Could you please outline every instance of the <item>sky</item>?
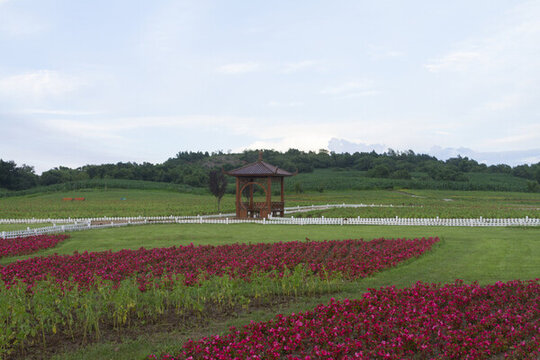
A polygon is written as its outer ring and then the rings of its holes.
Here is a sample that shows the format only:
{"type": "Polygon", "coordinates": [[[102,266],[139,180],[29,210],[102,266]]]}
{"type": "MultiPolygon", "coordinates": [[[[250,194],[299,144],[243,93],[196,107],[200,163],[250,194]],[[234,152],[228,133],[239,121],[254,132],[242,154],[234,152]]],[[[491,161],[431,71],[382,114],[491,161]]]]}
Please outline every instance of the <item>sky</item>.
{"type": "Polygon", "coordinates": [[[331,144],[352,144],[348,149],[388,148],[426,153],[438,149],[467,149],[476,154],[507,154],[528,154],[516,161],[540,162],[540,1],[495,0],[417,1],[237,1],[97,0],[93,1],[53,0],[0,0],[0,158],[34,166],[38,173],[54,167],[134,161],[159,163],[181,151],[242,151],[246,149],[305,150],[334,149],[331,144]]]}

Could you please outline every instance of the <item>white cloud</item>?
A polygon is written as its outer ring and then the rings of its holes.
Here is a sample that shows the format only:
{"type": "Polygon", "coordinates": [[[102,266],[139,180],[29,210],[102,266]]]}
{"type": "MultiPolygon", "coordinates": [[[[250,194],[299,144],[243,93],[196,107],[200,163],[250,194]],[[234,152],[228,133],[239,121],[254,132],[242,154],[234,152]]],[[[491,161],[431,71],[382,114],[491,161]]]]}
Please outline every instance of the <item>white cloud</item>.
{"type": "Polygon", "coordinates": [[[472,64],[479,61],[485,61],[485,55],[480,52],[476,51],[455,51],[444,56],[440,58],[433,60],[429,63],[425,65],[427,70],[434,73],[447,70],[452,71],[458,71],[465,70],[472,64]]]}
{"type": "Polygon", "coordinates": [[[357,91],[358,89],[362,89],[367,90],[372,85],[372,81],[365,80],[363,81],[353,81],[345,83],[335,86],[326,88],[320,91],[323,94],[339,95],[341,94],[348,93],[352,91],[357,91]]]}
{"type": "Polygon", "coordinates": [[[256,71],[260,69],[260,64],[253,62],[244,62],[242,63],[236,63],[226,64],[219,67],[217,69],[218,72],[226,74],[239,74],[252,72],[256,71]]]}
{"type": "Polygon", "coordinates": [[[372,96],[381,94],[381,91],[377,90],[365,90],[363,91],[351,92],[343,96],[343,98],[356,98],[368,96],[372,96]]]}
{"type": "Polygon", "coordinates": [[[39,18],[34,15],[27,12],[22,12],[9,5],[3,6],[12,1],[8,0],[0,0],[0,4],[3,8],[0,14],[0,34],[6,34],[11,37],[18,37],[42,33],[47,27],[45,23],[39,18]]]}
{"type": "Polygon", "coordinates": [[[288,63],[283,66],[282,72],[285,73],[292,73],[309,69],[317,68],[320,67],[320,62],[312,60],[305,60],[298,62],[288,63]]]}
{"type": "Polygon", "coordinates": [[[523,100],[523,96],[516,94],[508,94],[504,95],[497,99],[492,101],[489,101],[481,105],[481,109],[487,111],[498,112],[500,111],[514,108],[522,104],[523,100]]]}
{"type": "Polygon", "coordinates": [[[519,149],[523,147],[523,144],[530,143],[529,147],[530,146],[538,145],[538,141],[540,136],[540,126],[536,126],[530,130],[531,132],[520,133],[515,135],[511,135],[497,138],[490,140],[489,143],[495,146],[505,145],[506,147],[519,149]]]}
{"type": "MultiPolygon", "coordinates": [[[[264,148],[285,151],[291,148],[294,148],[306,151],[327,148],[328,140],[341,132],[334,124],[313,124],[309,122],[299,122],[286,124],[282,123],[266,122],[259,122],[258,127],[249,127],[245,129],[245,134],[255,140],[244,148],[251,149],[264,148]]],[[[234,151],[241,151],[245,149],[238,148],[234,151]]]]}
{"type": "Polygon", "coordinates": [[[286,102],[270,101],[268,104],[268,106],[273,107],[280,107],[289,108],[303,106],[304,104],[303,102],[295,101],[286,102]]]}
{"type": "Polygon", "coordinates": [[[39,115],[48,115],[71,116],[88,116],[97,115],[101,112],[80,111],[70,110],[48,109],[25,109],[20,112],[24,114],[39,115]]]}
{"type": "Polygon", "coordinates": [[[377,60],[391,58],[397,58],[402,57],[406,54],[402,51],[393,49],[388,49],[380,46],[372,45],[367,48],[368,49],[367,53],[370,58],[377,60]]]}
{"type": "Polygon", "coordinates": [[[84,84],[84,81],[80,78],[49,70],[41,70],[5,77],[0,79],[0,95],[10,98],[21,98],[27,100],[56,97],[72,92],[84,84]]]}
{"type": "Polygon", "coordinates": [[[429,72],[436,72],[456,71],[460,72],[471,71],[483,73],[487,71],[494,75],[498,75],[504,70],[533,70],[533,74],[539,74],[538,65],[540,58],[540,10],[540,1],[530,1],[521,4],[506,14],[504,21],[500,21],[498,25],[488,29],[485,36],[479,36],[467,39],[456,45],[454,50],[429,61],[424,66],[429,72]]]}
{"type": "Polygon", "coordinates": [[[346,99],[377,95],[381,93],[379,90],[373,88],[373,81],[369,80],[363,80],[361,81],[353,81],[344,83],[336,86],[328,87],[320,91],[321,95],[322,94],[330,95],[346,99]]]}

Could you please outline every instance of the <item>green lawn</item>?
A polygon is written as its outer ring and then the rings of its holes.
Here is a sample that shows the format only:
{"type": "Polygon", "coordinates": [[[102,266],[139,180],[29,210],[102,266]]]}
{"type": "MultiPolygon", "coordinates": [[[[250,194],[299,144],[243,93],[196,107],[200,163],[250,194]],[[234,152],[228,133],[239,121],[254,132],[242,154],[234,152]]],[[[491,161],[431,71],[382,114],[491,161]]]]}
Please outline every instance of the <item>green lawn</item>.
{"type": "MultiPolygon", "coordinates": [[[[257,321],[270,319],[278,313],[289,313],[307,310],[334,297],[339,299],[358,297],[369,288],[392,285],[402,287],[411,285],[418,281],[445,283],[453,282],[457,279],[485,284],[516,279],[532,279],[540,277],[540,228],[471,228],[372,226],[267,226],[254,224],[234,225],[152,225],[113,229],[96,230],[73,233],[70,238],[56,248],[40,252],[39,256],[54,253],[71,253],[76,250],[83,251],[119,250],[124,248],[155,247],[194,244],[222,244],[238,242],[264,242],[302,240],[307,237],[313,240],[356,238],[372,239],[378,237],[396,238],[400,237],[439,236],[442,240],[431,252],[368,278],[347,284],[341,292],[326,296],[299,299],[291,303],[239,314],[223,321],[210,322],[205,326],[187,330],[181,323],[175,330],[149,334],[133,339],[127,337],[123,343],[95,344],[83,349],[61,355],[56,359],[142,359],[151,352],[176,351],[187,338],[204,336],[225,332],[229,326],[240,326],[252,320],[257,321]]],[[[2,263],[15,260],[20,258],[3,259],[2,263]]]]}

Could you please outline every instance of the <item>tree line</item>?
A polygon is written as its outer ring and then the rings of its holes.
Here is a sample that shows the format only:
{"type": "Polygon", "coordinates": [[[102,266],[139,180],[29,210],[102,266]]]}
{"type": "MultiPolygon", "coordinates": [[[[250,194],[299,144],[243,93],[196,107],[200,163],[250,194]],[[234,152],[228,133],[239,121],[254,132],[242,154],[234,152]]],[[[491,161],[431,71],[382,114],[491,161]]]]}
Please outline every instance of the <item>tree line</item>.
{"type": "MultiPolygon", "coordinates": [[[[295,149],[290,149],[285,152],[270,150],[262,150],[263,160],[286,170],[308,173],[318,169],[330,168],[365,171],[365,176],[375,178],[410,179],[415,174],[420,174],[426,180],[457,181],[467,181],[466,173],[502,173],[530,180],[530,191],[540,190],[540,162],[532,165],[519,165],[514,167],[504,164],[487,166],[472,159],[459,156],[443,161],[426,154],[417,154],[410,150],[401,152],[390,149],[386,153],[379,154],[375,152],[337,153],[324,150],[306,152],[295,149]]],[[[86,165],[78,168],[56,167],[37,175],[33,167],[25,164],[19,166],[13,161],[0,160],[0,188],[11,190],[23,190],[38,186],[44,186],[93,179],[112,179],[139,180],[189,185],[195,187],[208,187],[210,170],[222,168],[229,170],[258,160],[259,150],[247,150],[241,153],[205,152],[182,152],[162,163],[155,164],[149,163],[121,162],[114,164],[86,165]]]]}

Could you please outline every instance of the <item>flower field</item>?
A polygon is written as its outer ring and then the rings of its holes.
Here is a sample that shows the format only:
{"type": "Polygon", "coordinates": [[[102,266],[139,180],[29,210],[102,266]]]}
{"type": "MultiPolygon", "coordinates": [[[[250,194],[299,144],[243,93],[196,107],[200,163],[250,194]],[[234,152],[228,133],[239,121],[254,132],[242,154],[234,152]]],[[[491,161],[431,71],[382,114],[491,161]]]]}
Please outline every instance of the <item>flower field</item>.
{"type": "Polygon", "coordinates": [[[412,240],[400,239],[375,239],[371,241],[355,240],[329,241],[318,242],[306,241],[283,242],[270,244],[237,244],[217,246],[187,246],[132,250],[124,250],[116,252],[87,252],[70,255],[53,255],[46,257],[36,257],[8,265],[0,268],[0,279],[9,286],[18,280],[30,285],[37,281],[51,278],[58,282],[70,282],[85,287],[95,283],[96,279],[107,280],[117,283],[131,276],[137,275],[142,290],[156,278],[181,274],[185,285],[192,285],[204,278],[227,275],[234,278],[249,279],[252,273],[266,273],[276,271],[278,276],[282,276],[285,269],[292,269],[301,264],[308,267],[313,273],[326,276],[338,272],[346,278],[352,279],[364,277],[382,269],[393,266],[399,262],[420,255],[431,248],[439,239],[432,237],[412,240]]]}
{"type": "Polygon", "coordinates": [[[14,238],[12,239],[0,239],[0,258],[5,257],[31,254],[40,250],[53,247],[68,237],[67,235],[38,235],[38,236],[14,238]]]}
{"type": "Polygon", "coordinates": [[[540,354],[540,285],[537,279],[529,281],[514,281],[481,287],[477,284],[466,285],[459,281],[454,284],[441,286],[419,283],[412,287],[399,290],[392,287],[372,290],[357,300],[332,301],[327,305],[320,305],[312,311],[286,316],[280,315],[268,322],[252,323],[239,330],[231,328],[228,334],[185,343],[179,355],[150,355],[149,359],[173,360],[180,359],[293,359],[301,360],[332,359],[537,359],[540,354]]]}
{"type": "Polygon", "coordinates": [[[99,252],[90,252],[30,258],[0,267],[0,358],[18,351],[23,352],[30,346],[45,346],[49,338],[62,336],[67,339],[82,339],[82,343],[99,339],[104,331],[118,332],[121,328],[151,323],[165,317],[188,323],[196,319],[223,315],[241,307],[269,304],[273,299],[336,292],[345,281],[364,277],[408,259],[419,256],[430,249],[440,239],[436,238],[413,239],[391,239],[289,242],[266,244],[237,244],[217,246],[192,246],[99,252]]]}

